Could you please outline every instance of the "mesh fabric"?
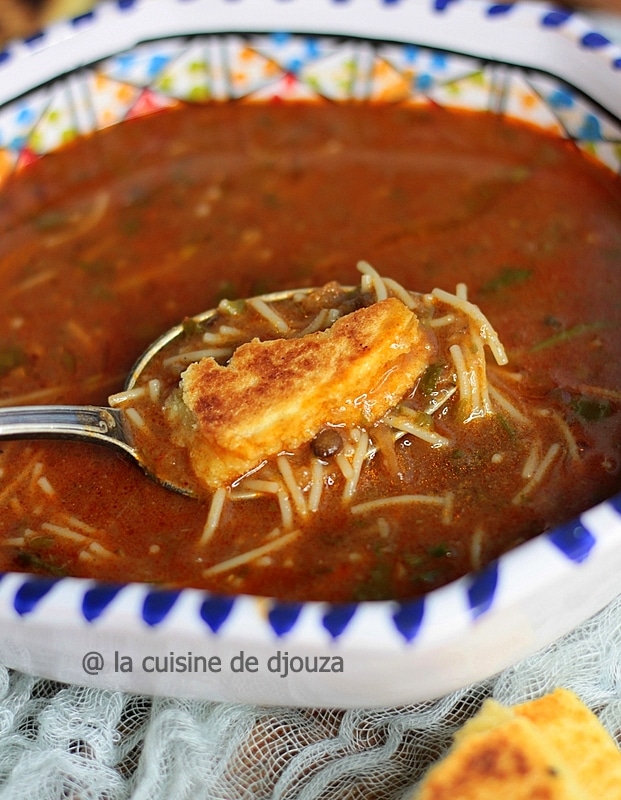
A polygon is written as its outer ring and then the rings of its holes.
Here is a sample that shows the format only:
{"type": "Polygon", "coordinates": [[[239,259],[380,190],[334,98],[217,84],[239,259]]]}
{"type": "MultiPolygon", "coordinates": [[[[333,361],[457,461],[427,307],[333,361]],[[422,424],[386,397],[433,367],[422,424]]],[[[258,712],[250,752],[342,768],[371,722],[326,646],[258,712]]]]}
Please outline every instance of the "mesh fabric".
{"type": "Polygon", "coordinates": [[[427,767],[445,751],[455,730],[474,714],[487,696],[510,705],[532,699],[561,685],[573,690],[590,706],[617,740],[621,742],[621,599],[553,645],[489,680],[434,701],[397,708],[348,710],[275,708],[146,697],[65,685],[0,668],[0,800],[61,800],[302,800],[401,800],[418,781],[427,767]]]}

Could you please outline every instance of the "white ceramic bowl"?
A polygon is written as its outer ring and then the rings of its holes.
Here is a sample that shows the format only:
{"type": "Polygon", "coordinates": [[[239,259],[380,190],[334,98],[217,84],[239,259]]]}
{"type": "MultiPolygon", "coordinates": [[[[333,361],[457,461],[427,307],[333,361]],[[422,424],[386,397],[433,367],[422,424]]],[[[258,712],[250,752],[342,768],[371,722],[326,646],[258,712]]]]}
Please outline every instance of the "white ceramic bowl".
{"type": "MultiPolygon", "coordinates": [[[[64,681],[131,691],[250,703],[329,706],[397,705],[434,697],[487,677],[544,646],[603,607],[621,589],[621,497],[615,497],[551,533],[536,538],[483,569],[414,601],[348,604],[288,603],[250,597],[224,598],[196,590],[166,591],[139,584],[109,586],[86,580],[5,574],[0,581],[0,660],[13,668],[64,681]],[[190,654],[212,658],[209,671],[155,671],[153,658],[190,654]]],[[[355,97],[392,89],[362,80],[378,56],[389,60],[397,74],[416,61],[417,82],[408,90],[442,104],[482,108],[495,107],[494,82],[502,76],[506,89],[502,109],[569,136],[619,172],[621,128],[621,51],[576,15],[535,3],[510,5],[468,0],[191,0],[119,0],[9,47],[0,56],[0,141],[4,163],[14,163],[35,138],[39,154],[59,147],[69,126],[84,134],[108,122],[192,95],[196,76],[184,68],[184,56],[200,45],[201,56],[212,60],[212,96],[227,99],[225,66],[217,54],[227,51],[228,64],[236,64],[240,32],[249,33],[258,61],[236,83],[237,94],[300,96],[309,91],[311,77],[328,97],[343,98],[342,67],[354,54],[360,79],[350,84],[355,97]],[[125,103],[113,102],[92,78],[95,73],[113,80],[126,80],[132,86],[125,103]],[[156,88],[151,69],[156,60],[168,70],[165,95],[156,88]],[[281,66],[279,72],[260,70],[261,56],[281,66]],[[537,102],[523,105],[516,98],[528,91],[537,102]],[[467,78],[475,71],[483,77],[475,82],[467,78]],[[567,102],[554,104],[560,91],[567,102]]]]}

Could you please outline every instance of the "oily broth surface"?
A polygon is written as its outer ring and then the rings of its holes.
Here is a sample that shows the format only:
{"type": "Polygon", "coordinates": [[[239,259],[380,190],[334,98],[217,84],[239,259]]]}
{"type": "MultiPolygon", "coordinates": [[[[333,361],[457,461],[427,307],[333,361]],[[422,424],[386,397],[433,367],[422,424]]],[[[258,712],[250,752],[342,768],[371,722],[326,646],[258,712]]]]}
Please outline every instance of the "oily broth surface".
{"type": "Polygon", "coordinates": [[[226,531],[206,554],[195,547],[209,507],[154,486],[135,468],[104,448],[61,442],[2,443],[0,502],[4,508],[0,568],[201,586],[224,591],[247,591],[297,599],[414,596],[471,569],[470,537],[477,524],[474,511],[486,520],[484,561],[618,490],[621,285],[621,190],[618,180],[580,155],[574,146],[490,115],[454,114],[438,109],[354,106],[226,106],[188,107],[122,124],[33,163],[5,185],[0,198],[0,396],[2,404],[46,402],[106,403],[146,344],[179,319],[215,305],[220,298],[329,282],[355,283],[354,265],[360,257],[413,290],[428,291],[437,286],[452,290],[462,280],[498,331],[527,395],[549,401],[567,417],[582,453],[579,465],[566,459],[550,475],[549,487],[526,509],[506,511],[515,487],[489,466],[494,451],[511,447],[499,428],[484,446],[475,436],[460,457],[435,451],[407,462],[414,484],[433,490],[431,467],[436,465],[460,490],[463,500],[455,529],[443,529],[432,512],[398,512],[397,535],[383,542],[371,525],[347,527],[346,512],[335,507],[273,564],[207,580],[202,571],[210,563],[251,548],[278,519],[270,502],[257,502],[251,519],[226,531]],[[398,578],[391,567],[405,552],[409,569],[398,578]]]}

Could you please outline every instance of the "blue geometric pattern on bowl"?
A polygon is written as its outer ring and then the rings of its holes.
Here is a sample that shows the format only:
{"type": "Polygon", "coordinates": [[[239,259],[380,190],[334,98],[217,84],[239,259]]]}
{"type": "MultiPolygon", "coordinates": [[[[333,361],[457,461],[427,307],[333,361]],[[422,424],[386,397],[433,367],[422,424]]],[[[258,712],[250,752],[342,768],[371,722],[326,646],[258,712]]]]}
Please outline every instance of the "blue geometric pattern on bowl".
{"type": "Polygon", "coordinates": [[[213,596],[207,595],[203,601],[200,608],[200,615],[202,619],[209,627],[213,633],[217,633],[220,628],[226,621],[234,606],[234,598],[228,597],[213,596]]]}
{"type": "Polygon", "coordinates": [[[144,598],[142,606],[142,619],[150,626],[157,626],[166,618],[179,598],[180,591],[174,590],[150,589],[144,598]]]}
{"type": "Polygon", "coordinates": [[[549,540],[568,558],[577,563],[586,560],[596,543],[596,539],[591,532],[586,529],[579,521],[574,521],[558,527],[548,535],[549,540]]]}
{"type": "Polygon", "coordinates": [[[101,616],[122,589],[122,585],[116,584],[104,584],[98,583],[87,590],[84,594],[81,606],[82,613],[85,619],[89,622],[93,622],[101,616]]]}
{"type": "Polygon", "coordinates": [[[280,637],[285,635],[290,632],[295,625],[303,608],[303,604],[298,602],[276,602],[268,613],[268,619],[273,631],[280,637]]]}
{"type": "Polygon", "coordinates": [[[421,598],[415,600],[398,603],[397,608],[393,614],[393,620],[396,627],[399,632],[407,642],[413,641],[417,636],[423,622],[425,610],[425,599],[421,598]]]}
{"type": "Polygon", "coordinates": [[[20,616],[26,615],[35,610],[37,606],[41,601],[59,581],[61,579],[36,576],[28,576],[18,588],[15,593],[13,604],[16,611],[20,616]]]}
{"type": "Polygon", "coordinates": [[[357,604],[353,603],[344,603],[340,604],[333,604],[329,605],[322,619],[323,626],[334,639],[338,638],[346,629],[352,620],[357,610],[357,604]]]}
{"type": "Polygon", "coordinates": [[[499,565],[498,561],[494,561],[487,566],[470,577],[468,581],[468,602],[473,615],[476,619],[492,606],[498,583],[498,575],[499,565]]]}

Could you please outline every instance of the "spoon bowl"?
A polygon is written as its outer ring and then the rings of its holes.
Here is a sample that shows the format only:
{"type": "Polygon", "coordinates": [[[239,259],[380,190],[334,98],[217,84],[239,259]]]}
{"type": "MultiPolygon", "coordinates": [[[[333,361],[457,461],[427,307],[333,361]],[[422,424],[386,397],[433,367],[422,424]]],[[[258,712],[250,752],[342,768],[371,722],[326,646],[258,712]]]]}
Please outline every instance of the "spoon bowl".
{"type": "MultiPolygon", "coordinates": [[[[59,405],[20,406],[0,408],[0,440],[17,439],[63,439],[110,446],[118,449],[128,456],[153,480],[168,489],[189,497],[195,497],[196,493],[190,482],[186,486],[177,476],[173,479],[154,470],[145,454],[137,445],[126,413],[122,408],[88,405],[59,405]]],[[[124,384],[124,391],[130,391],[135,387],[141,376],[163,349],[183,335],[187,327],[187,320],[170,329],[150,344],[134,364],[124,384]]],[[[263,295],[256,298],[268,303],[279,302],[295,296],[310,293],[314,289],[292,289],[263,295]]],[[[217,314],[217,309],[210,309],[188,319],[199,325],[207,322],[217,314]]]]}

